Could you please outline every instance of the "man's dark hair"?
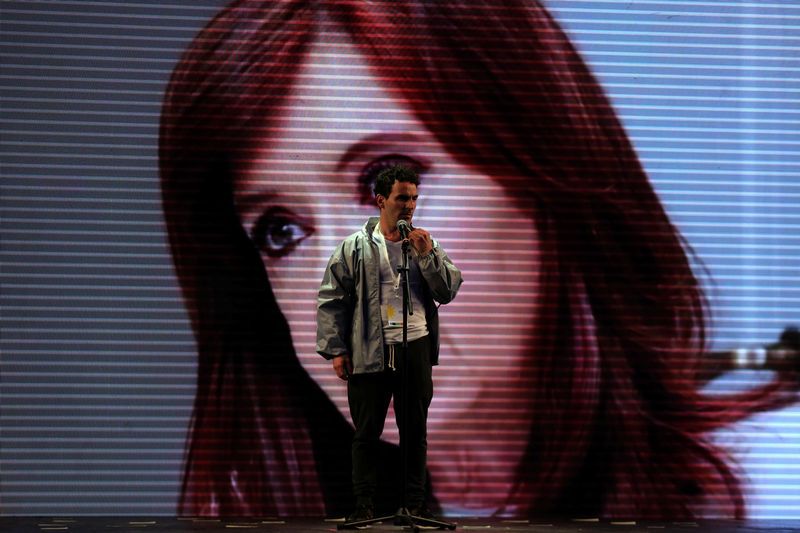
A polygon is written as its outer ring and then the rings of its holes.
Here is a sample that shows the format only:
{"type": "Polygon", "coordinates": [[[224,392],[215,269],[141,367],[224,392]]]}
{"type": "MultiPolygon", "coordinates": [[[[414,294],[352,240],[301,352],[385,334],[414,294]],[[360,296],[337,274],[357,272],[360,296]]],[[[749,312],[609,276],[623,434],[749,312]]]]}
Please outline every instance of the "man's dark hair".
{"type": "Polygon", "coordinates": [[[378,174],[372,190],[376,196],[380,194],[388,199],[395,181],[411,183],[418,186],[420,182],[418,173],[413,168],[402,165],[392,165],[381,170],[378,174]]]}

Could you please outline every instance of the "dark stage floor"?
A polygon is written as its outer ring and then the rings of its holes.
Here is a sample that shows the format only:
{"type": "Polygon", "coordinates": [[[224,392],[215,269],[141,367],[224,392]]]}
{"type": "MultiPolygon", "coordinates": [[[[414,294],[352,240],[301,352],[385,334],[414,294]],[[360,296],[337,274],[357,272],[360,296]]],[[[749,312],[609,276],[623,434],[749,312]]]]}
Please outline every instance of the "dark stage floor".
{"type": "MultiPolygon", "coordinates": [[[[75,533],[95,532],[102,533],[230,533],[247,530],[275,533],[335,532],[340,521],[333,520],[298,518],[294,519],[231,519],[147,518],[89,517],[67,518],[45,517],[0,517],[0,533],[52,532],[75,533]]],[[[764,533],[800,532],[800,521],[749,521],[649,522],[568,521],[554,522],[531,520],[507,520],[488,518],[460,518],[452,521],[457,524],[456,531],[478,531],[512,533],[677,533],[707,532],[764,533]]],[[[411,531],[411,529],[393,525],[389,522],[372,525],[368,529],[376,532],[393,531],[411,531]]]]}

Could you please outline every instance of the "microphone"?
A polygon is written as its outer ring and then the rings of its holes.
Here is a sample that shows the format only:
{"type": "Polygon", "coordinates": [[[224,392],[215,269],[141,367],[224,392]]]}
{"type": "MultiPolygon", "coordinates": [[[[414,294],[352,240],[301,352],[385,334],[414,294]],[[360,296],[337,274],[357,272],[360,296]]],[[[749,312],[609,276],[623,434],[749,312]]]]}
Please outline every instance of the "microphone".
{"type": "Polygon", "coordinates": [[[710,352],[714,357],[728,359],[735,368],[761,368],[776,369],[780,367],[800,369],[800,332],[797,327],[789,326],[782,333],[778,341],[771,344],[749,348],[739,348],[727,351],[710,352]]]}
{"type": "Polygon", "coordinates": [[[401,219],[402,220],[398,220],[397,225],[402,240],[408,239],[409,229],[409,225],[406,221],[401,219]]]}

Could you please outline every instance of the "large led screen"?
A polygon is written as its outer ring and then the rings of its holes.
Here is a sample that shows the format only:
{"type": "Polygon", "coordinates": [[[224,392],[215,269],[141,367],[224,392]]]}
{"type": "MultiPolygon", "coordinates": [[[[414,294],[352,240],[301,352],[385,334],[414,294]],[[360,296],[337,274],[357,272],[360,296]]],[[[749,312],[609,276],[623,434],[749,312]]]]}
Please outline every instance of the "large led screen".
{"type": "MultiPolygon", "coordinates": [[[[440,340],[428,426],[429,505],[446,516],[685,517],[800,518],[800,409],[797,402],[800,302],[800,7],[793,1],[302,1],[76,1],[1,2],[2,175],[0,273],[0,512],[8,516],[56,514],[342,516],[353,506],[347,385],[315,349],[317,297],[326,264],[340,242],[378,214],[372,187],[379,170],[397,163],[413,167],[422,176],[413,224],[430,232],[465,279],[454,300],[439,308],[440,340]]],[[[396,507],[401,464],[395,420],[390,414],[379,453],[378,503],[396,507]]]]}

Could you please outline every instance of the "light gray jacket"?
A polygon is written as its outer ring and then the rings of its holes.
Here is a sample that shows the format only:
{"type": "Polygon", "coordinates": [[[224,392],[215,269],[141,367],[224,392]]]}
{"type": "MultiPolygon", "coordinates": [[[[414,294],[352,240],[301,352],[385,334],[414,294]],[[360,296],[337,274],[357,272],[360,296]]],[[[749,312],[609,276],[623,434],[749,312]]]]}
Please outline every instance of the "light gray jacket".
{"type": "MultiPolygon", "coordinates": [[[[380,219],[372,216],[359,231],[349,236],[337,247],[328,263],[318,294],[316,351],[328,360],[346,354],[351,355],[354,373],[380,372],[384,369],[383,335],[380,305],[380,283],[379,272],[381,253],[379,242],[372,232],[380,219]]],[[[462,282],[461,273],[453,264],[442,248],[432,239],[433,251],[425,256],[415,255],[423,280],[423,298],[431,348],[431,363],[438,364],[439,342],[438,308],[435,302],[446,304],[454,298],[462,282]]]]}

